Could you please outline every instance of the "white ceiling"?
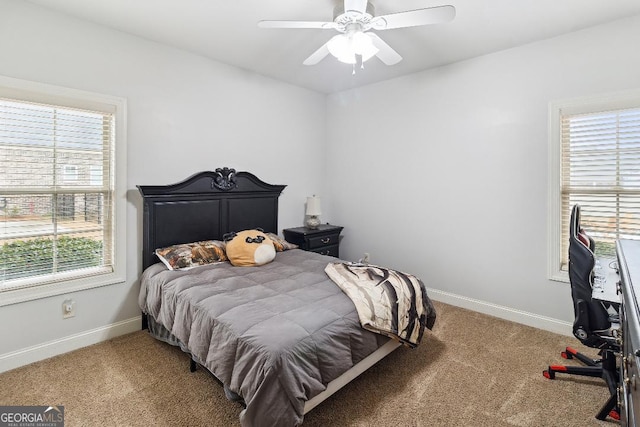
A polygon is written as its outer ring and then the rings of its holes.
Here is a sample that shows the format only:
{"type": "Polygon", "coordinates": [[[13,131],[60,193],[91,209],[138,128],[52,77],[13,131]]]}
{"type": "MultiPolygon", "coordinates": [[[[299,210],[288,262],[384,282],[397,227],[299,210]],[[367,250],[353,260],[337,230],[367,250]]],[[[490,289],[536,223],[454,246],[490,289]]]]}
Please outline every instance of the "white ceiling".
{"type": "Polygon", "coordinates": [[[353,76],[351,66],[339,62],[329,55],[316,66],[304,66],[301,62],[336,33],[332,30],[300,29],[258,29],[257,22],[261,20],[291,20],[332,21],[335,0],[107,0],[28,0],[33,3],[144,38],[183,49],[232,65],[299,86],[326,93],[331,93],[388,79],[544,39],[640,13],[640,0],[483,0],[373,0],[377,15],[449,4],[456,6],[457,17],[450,23],[377,32],[377,33],[405,59],[396,65],[386,66],[375,57],[353,76]]]}

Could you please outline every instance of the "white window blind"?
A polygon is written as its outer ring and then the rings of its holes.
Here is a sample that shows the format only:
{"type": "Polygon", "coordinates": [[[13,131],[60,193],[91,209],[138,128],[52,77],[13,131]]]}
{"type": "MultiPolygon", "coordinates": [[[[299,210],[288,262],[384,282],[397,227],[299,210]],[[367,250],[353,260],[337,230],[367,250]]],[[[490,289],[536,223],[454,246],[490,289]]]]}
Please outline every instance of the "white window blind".
{"type": "Polygon", "coordinates": [[[561,114],[561,239],[562,270],[567,268],[569,229],[571,207],[576,203],[581,205],[581,225],[596,242],[596,256],[615,257],[615,239],[640,239],[640,108],[626,109],[577,114],[561,114]]]}
{"type": "Polygon", "coordinates": [[[0,97],[0,292],[14,289],[58,282],[74,278],[113,273],[114,251],[114,112],[83,110],[0,97]]]}

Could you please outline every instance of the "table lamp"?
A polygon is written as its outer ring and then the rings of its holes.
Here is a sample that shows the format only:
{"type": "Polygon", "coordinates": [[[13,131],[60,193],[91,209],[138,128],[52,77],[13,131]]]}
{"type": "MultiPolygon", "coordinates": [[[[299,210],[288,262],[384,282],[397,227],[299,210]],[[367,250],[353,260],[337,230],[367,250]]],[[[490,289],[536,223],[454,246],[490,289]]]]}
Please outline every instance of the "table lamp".
{"type": "Polygon", "coordinates": [[[315,196],[307,197],[306,208],[306,216],[307,214],[306,226],[311,229],[317,229],[320,224],[320,221],[318,217],[321,213],[320,202],[320,198],[315,196]]]}

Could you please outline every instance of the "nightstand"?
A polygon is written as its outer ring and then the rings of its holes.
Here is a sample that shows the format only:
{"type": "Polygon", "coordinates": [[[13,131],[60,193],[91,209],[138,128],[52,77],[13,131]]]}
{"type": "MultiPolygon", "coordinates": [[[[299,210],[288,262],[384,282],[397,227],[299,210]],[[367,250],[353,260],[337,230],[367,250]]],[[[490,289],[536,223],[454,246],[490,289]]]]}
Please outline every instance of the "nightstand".
{"type": "Polygon", "coordinates": [[[339,257],[339,238],[343,227],[327,224],[320,224],[317,229],[312,229],[305,227],[290,228],[283,230],[284,238],[289,242],[298,245],[301,249],[335,257],[339,257]]]}

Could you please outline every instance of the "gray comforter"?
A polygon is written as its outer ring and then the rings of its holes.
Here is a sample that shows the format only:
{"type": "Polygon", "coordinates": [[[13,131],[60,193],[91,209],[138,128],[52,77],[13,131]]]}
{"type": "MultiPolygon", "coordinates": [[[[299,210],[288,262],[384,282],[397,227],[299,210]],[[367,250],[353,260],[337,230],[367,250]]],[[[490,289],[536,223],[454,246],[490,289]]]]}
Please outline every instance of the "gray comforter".
{"type": "Polygon", "coordinates": [[[228,262],[184,271],[170,271],[162,264],[151,265],[142,275],[139,303],[141,308],[174,335],[189,352],[232,391],[242,397],[246,405],[240,416],[242,426],[294,426],[302,423],[305,402],[324,390],[326,385],[385,343],[389,339],[363,329],[352,301],[325,274],[324,267],[337,259],[299,250],[279,252],[272,263],[257,267],[233,267],[228,262]]]}

